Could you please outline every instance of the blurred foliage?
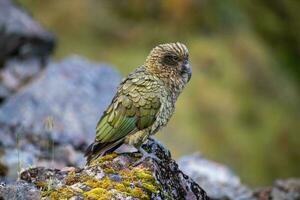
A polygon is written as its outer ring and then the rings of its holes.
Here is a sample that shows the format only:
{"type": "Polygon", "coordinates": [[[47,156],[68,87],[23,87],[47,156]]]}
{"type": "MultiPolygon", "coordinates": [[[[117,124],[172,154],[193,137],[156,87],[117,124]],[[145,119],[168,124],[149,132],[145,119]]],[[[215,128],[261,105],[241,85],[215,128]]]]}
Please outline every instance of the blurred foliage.
{"type": "Polygon", "coordinates": [[[168,146],[175,157],[196,151],[202,152],[206,157],[226,163],[239,173],[245,182],[257,185],[268,184],[276,178],[282,178],[292,176],[300,176],[300,106],[300,96],[299,92],[300,80],[300,2],[295,0],[282,1],[278,0],[270,1],[246,0],[242,1],[230,0],[219,1],[215,0],[105,0],[42,1],[28,0],[19,0],[20,4],[32,12],[35,18],[58,35],[59,44],[55,57],[59,59],[73,53],[81,54],[95,60],[110,63],[116,66],[124,75],[143,63],[146,56],[152,47],[160,43],[179,41],[186,43],[190,51],[191,62],[193,66],[193,76],[191,82],[178,101],[176,112],[168,126],[157,136],[168,146]]]}

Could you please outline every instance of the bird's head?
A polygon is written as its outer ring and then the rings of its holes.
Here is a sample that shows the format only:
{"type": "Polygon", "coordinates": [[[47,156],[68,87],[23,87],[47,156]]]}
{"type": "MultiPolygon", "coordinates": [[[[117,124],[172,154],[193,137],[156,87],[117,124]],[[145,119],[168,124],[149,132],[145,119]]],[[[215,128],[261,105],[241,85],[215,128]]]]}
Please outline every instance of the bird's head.
{"type": "Polygon", "coordinates": [[[145,67],[152,73],[159,78],[171,82],[177,82],[179,81],[185,84],[190,80],[192,72],[189,62],[189,55],[188,50],[184,44],[176,42],[178,43],[171,43],[163,44],[159,45],[152,49],[152,50],[148,56],[145,63],[145,67]]]}

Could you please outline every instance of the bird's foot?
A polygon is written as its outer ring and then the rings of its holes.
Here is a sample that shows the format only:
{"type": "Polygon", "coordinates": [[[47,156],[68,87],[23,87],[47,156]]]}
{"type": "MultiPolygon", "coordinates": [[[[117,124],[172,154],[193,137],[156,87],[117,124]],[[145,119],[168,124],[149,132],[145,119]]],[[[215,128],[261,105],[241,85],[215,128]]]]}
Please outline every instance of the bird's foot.
{"type": "Polygon", "coordinates": [[[145,161],[149,159],[153,160],[157,162],[160,162],[161,161],[155,154],[146,152],[141,146],[138,150],[142,155],[142,157],[131,165],[134,167],[135,167],[139,165],[145,161]]]}

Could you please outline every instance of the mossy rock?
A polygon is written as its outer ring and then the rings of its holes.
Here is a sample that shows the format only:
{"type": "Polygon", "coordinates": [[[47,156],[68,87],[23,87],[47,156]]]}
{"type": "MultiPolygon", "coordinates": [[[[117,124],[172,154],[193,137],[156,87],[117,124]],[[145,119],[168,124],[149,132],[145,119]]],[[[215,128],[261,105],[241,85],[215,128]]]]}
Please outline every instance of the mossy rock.
{"type": "Polygon", "coordinates": [[[69,199],[73,198],[94,200],[103,199],[140,199],[144,200],[157,199],[207,199],[206,194],[198,185],[180,171],[175,161],[171,159],[169,151],[157,142],[151,139],[143,148],[150,153],[154,153],[161,161],[148,160],[143,162],[139,165],[134,167],[131,165],[141,156],[137,153],[118,154],[114,153],[98,158],[83,168],[71,168],[65,171],[56,170],[41,168],[35,168],[24,171],[21,175],[21,179],[34,184],[42,191],[41,199],[69,199]]]}

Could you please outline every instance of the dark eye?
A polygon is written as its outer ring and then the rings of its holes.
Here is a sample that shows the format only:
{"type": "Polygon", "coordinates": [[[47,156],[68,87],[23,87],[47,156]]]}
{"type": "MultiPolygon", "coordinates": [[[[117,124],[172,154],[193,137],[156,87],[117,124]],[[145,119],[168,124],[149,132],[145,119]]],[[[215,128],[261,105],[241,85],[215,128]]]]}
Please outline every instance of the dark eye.
{"type": "Polygon", "coordinates": [[[176,65],[179,60],[179,57],[175,55],[166,55],[163,60],[164,63],[168,65],[176,65]]]}

